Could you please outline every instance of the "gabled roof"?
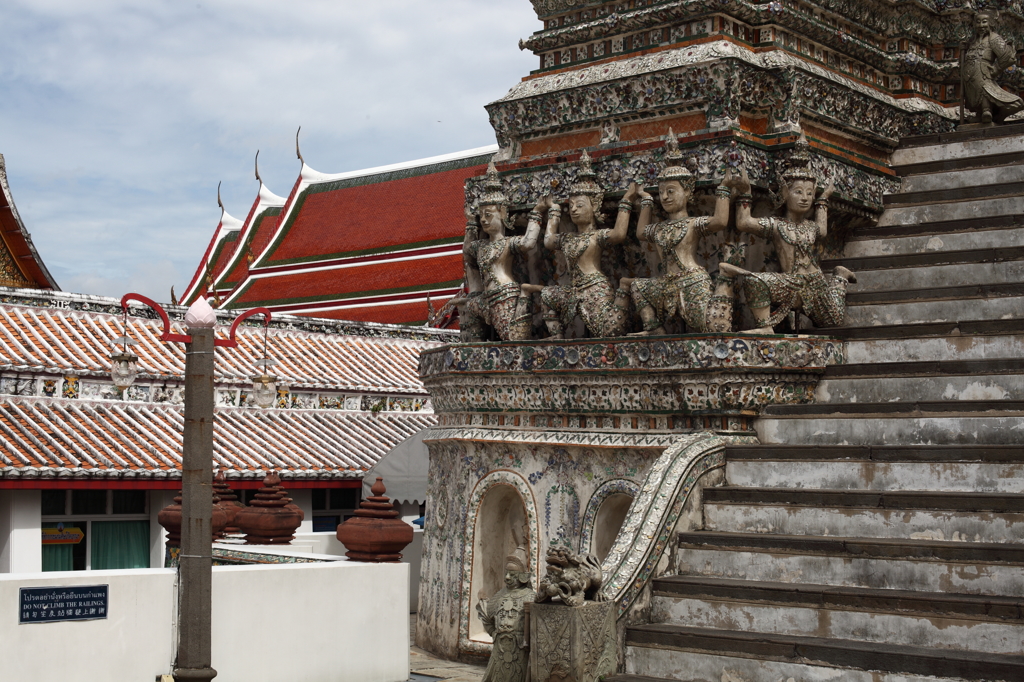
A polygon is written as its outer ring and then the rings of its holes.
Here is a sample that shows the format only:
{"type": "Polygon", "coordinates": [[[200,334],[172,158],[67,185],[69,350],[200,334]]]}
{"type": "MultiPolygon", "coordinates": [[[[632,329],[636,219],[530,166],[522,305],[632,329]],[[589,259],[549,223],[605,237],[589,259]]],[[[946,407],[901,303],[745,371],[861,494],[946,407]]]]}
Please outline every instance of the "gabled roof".
{"type": "Polygon", "coordinates": [[[30,235],[23,223],[15,205],[8,182],[4,158],[0,153],[0,286],[19,287],[54,290],[60,290],[35,248],[30,235]]]}
{"type": "MultiPolygon", "coordinates": [[[[183,418],[182,408],[168,405],[5,397],[0,400],[0,479],[112,478],[125,479],[180,479],[183,418]]],[[[230,478],[261,478],[271,469],[279,471],[284,479],[325,479],[362,478],[364,472],[397,444],[436,422],[432,413],[386,413],[292,410],[261,411],[238,408],[217,408],[214,435],[214,462],[230,478]]]]}
{"type": "Polygon", "coordinates": [[[183,295],[181,301],[188,304],[196,299],[200,293],[212,295],[213,283],[222,271],[225,264],[232,254],[238,242],[239,233],[243,225],[242,221],[230,215],[222,208],[221,217],[198,267],[183,295]]]}
{"type": "MultiPolygon", "coordinates": [[[[366,331],[379,337],[281,328],[294,325],[295,318],[279,318],[266,335],[269,356],[278,362],[273,371],[294,390],[330,390],[412,395],[427,395],[417,375],[419,352],[451,337],[436,335],[437,341],[386,337],[387,328],[367,326],[366,331]]],[[[89,311],[0,303],[0,372],[44,373],[109,378],[111,341],[123,333],[119,301],[90,296],[89,311]]],[[[128,335],[138,343],[132,350],[139,356],[140,378],[162,379],[180,377],[184,374],[184,346],[160,341],[161,321],[133,316],[128,317],[128,335]]],[[[264,327],[242,325],[237,333],[238,348],[217,351],[216,382],[235,385],[248,383],[263,355],[264,327]]],[[[185,333],[182,323],[171,323],[175,333],[185,333]]],[[[170,314],[182,315],[185,309],[168,306],[170,314]]],[[[227,326],[220,326],[217,335],[226,337],[227,326]]]]}
{"type": "MultiPolygon", "coordinates": [[[[436,308],[457,293],[463,276],[461,245],[465,221],[463,210],[465,180],[483,173],[497,146],[488,147],[377,168],[332,175],[321,173],[303,163],[300,174],[286,202],[276,215],[265,214],[258,227],[237,241],[225,272],[217,282],[218,295],[230,285],[233,290],[219,301],[223,308],[245,308],[261,305],[277,311],[331,318],[406,324],[424,323],[428,316],[428,297],[436,308]],[[241,252],[254,254],[248,269],[240,266],[241,252]]],[[[212,249],[208,249],[203,264],[212,260],[212,249]]]]}

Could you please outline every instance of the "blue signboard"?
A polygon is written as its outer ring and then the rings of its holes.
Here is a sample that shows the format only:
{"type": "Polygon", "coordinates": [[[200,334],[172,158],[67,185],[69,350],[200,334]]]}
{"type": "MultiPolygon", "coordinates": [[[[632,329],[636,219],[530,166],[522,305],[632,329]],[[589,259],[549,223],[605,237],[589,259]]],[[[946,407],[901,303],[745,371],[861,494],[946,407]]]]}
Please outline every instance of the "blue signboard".
{"type": "Polygon", "coordinates": [[[102,619],[108,618],[108,585],[95,585],[93,586],[20,588],[20,623],[34,623],[102,619]]]}

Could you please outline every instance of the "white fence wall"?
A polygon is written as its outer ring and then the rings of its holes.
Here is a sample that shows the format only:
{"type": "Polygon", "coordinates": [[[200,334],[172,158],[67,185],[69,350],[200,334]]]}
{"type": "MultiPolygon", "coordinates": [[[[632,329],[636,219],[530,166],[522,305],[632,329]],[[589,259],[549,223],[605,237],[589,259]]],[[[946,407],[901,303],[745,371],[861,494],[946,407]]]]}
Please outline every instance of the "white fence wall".
{"type": "MultiPolygon", "coordinates": [[[[307,682],[403,682],[409,678],[408,565],[341,562],[213,568],[213,666],[223,682],[268,682],[289,679],[307,682]]],[[[78,682],[130,682],[154,680],[157,675],[170,673],[175,653],[176,577],[173,569],[143,569],[135,570],[9,574],[0,577],[0,640],[8,654],[0,657],[0,681],[71,680],[78,682]],[[109,584],[109,618],[101,620],[53,623],[19,624],[19,587],[56,587],[109,584]]]]}

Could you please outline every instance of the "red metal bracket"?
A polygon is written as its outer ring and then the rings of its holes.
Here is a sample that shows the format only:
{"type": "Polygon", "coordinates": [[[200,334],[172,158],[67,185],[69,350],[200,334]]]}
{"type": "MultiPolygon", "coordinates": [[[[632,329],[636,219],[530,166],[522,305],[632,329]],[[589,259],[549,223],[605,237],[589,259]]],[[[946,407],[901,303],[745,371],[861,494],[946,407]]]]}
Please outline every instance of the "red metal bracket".
{"type": "Polygon", "coordinates": [[[242,321],[256,314],[264,314],[264,327],[268,327],[271,320],[271,312],[266,307],[258,307],[249,310],[236,317],[230,328],[228,339],[215,339],[215,346],[235,348],[238,344],[235,337],[237,328],[242,321]]]}
{"type": "Polygon", "coordinates": [[[164,341],[183,343],[191,343],[191,336],[187,335],[170,333],[170,321],[168,316],[164,309],[157,303],[151,299],[136,293],[128,293],[123,296],[121,300],[121,305],[126,314],[128,310],[128,303],[131,301],[136,301],[148,306],[157,312],[162,319],[164,328],[159,340],[164,341]]]}
{"type": "MultiPolygon", "coordinates": [[[[136,293],[128,293],[121,298],[121,306],[127,314],[129,301],[136,301],[148,306],[157,312],[163,322],[163,331],[160,337],[161,341],[169,342],[190,343],[192,339],[189,335],[171,333],[170,320],[164,309],[157,303],[151,299],[136,293]]],[[[268,326],[272,316],[270,310],[264,307],[257,307],[249,310],[236,317],[230,328],[228,339],[214,339],[214,346],[234,348],[238,345],[235,337],[237,328],[242,321],[256,314],[264,314],[264,327],[268,326]]]]}

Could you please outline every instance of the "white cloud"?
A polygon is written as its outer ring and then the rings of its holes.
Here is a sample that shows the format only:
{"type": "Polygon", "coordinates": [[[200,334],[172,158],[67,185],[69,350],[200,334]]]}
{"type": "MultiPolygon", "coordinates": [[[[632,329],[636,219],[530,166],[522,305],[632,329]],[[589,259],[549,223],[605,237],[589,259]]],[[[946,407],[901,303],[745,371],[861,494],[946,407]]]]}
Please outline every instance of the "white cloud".
{"type": "Polygon", "coordinates": [[[4,3],[5,40],[0,42],[0,152],[5,154],[15,200],[42,256],[63,289],[117,296],[131,288],[164,301],[173,282],[180,293],[194,270],[220,215],[215,202],[217,181],[224,180],[223,196],[230,213],[244,216],[256,192],[251,158],[261,148],[261,174],[272,190],[287,194],[299,170],[294,155],[294,129],[303,125],[302,146],[307,163],[324,172],[338,172],[429,156],[494,143],[483,105],[498,98],[537,65],[534,55],[518,51],[518,39],[541,27],[528,0],[377,0],[371,3],[331,0],[221,0],[216,2],[100,0],[37,0],[4,3]]]}

